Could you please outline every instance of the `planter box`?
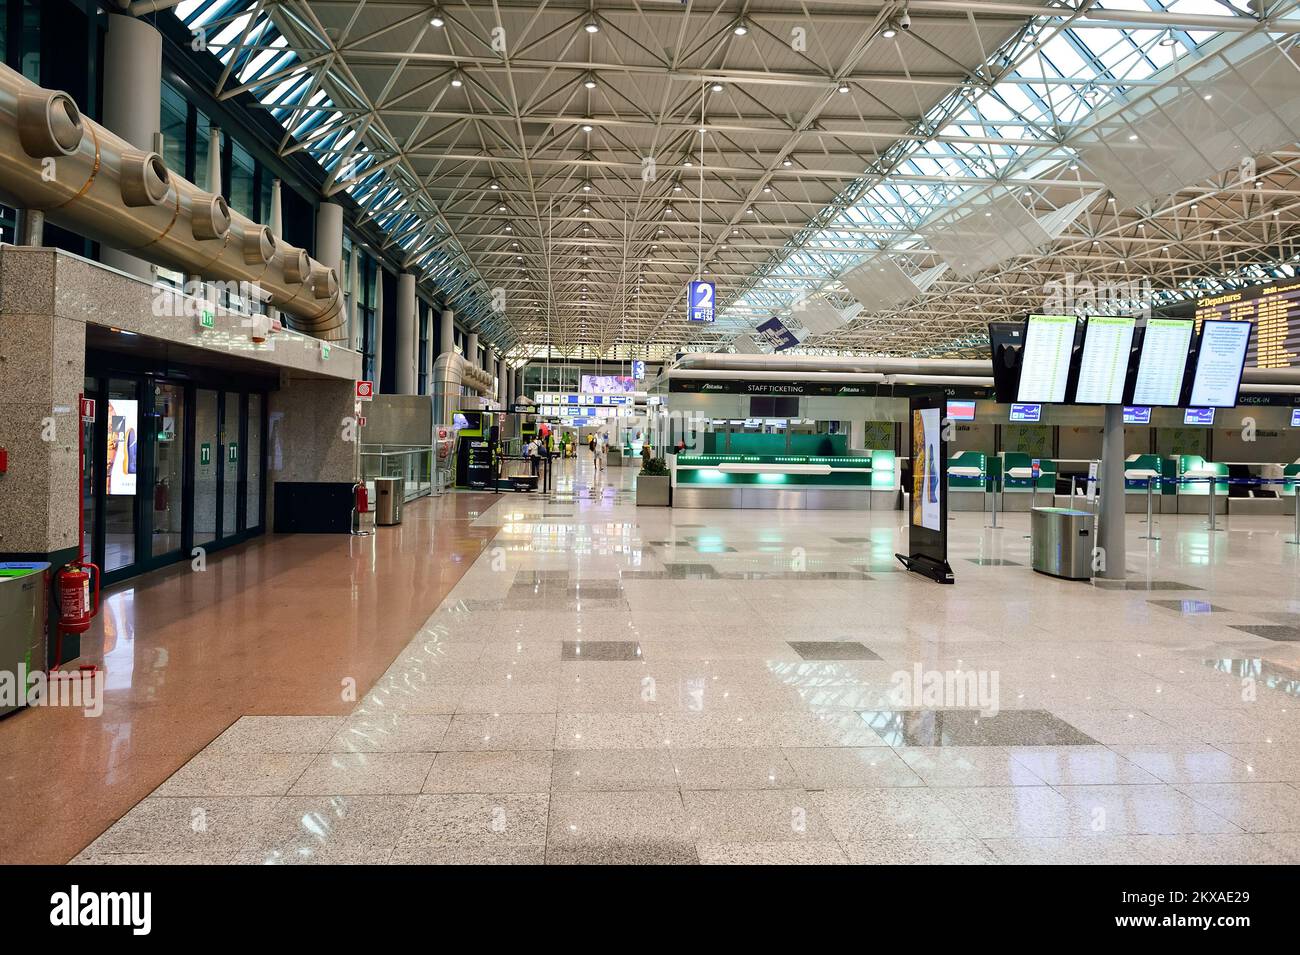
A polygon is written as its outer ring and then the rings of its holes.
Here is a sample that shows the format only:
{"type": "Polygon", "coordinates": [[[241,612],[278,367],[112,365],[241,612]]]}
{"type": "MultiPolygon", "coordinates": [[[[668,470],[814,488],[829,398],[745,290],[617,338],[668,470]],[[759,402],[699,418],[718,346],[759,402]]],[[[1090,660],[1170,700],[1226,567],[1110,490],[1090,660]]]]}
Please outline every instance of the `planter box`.
{"type": "Polygon", "coordinates": [[[636,506],[669,506],[671,475],[648,475],[638,472],[636,484],[636,506]]]}

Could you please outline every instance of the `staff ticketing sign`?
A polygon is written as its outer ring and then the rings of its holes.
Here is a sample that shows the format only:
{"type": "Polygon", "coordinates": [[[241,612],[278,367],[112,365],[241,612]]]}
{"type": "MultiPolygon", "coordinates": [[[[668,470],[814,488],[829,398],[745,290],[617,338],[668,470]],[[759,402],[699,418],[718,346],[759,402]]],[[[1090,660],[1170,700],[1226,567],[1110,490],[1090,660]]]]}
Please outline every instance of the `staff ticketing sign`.
{"type": "Polygon", "coordinates": [[[688,320],[694,322],[714,323],[715,319],[715,287],[712,282],[700,281],[690,281],[688,288],[688,320]]]}
{"type": "Polygon", "coordinates": [[[776,353],[798,345],[799,341],[791,330],[785,327],[778,318],[774,317],[756,327],[756,333],[759,340],[771,346],[776,353]]]}

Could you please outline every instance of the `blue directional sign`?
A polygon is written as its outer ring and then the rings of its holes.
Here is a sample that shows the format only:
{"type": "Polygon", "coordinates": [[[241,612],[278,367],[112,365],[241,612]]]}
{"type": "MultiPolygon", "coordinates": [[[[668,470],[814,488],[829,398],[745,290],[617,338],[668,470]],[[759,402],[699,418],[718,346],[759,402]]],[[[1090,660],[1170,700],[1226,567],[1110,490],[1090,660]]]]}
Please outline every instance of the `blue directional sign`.
{"type": "Polygon", "coordinates": [[[759,340],[770,344],[775,351],[779,352],[798,345],[799,341],[795,336],[778,318],[774,317],[756,327],[756,332],[759,340]]]}
{"type": "Polygon", "coordinates": [[[642,360],[635,360],[631,363],[633,379],[642,380],[645,376],[645,362],[642,360]]]}
{"type": "Polygon", "coordinates": [[[715,319],[715,288],[714,283],[705,281],[691,281],[688,287],[688,321],[699,322],[713,323],[715,319]]]}

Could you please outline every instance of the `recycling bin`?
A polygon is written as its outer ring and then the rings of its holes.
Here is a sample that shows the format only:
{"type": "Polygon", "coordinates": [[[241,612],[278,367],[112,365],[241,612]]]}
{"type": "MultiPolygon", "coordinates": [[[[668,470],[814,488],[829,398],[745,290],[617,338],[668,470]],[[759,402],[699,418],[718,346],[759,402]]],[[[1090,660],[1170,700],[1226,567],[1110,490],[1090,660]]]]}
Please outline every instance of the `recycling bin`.
{"type": "Polygon", "coordinates": [[[404,479],[400,477],[381,477],[374,479],[376,496],[375,521],[376,525],[391,526],[401,524],[404,495],[404,479]]]}
{"type": "Polygon", "coordinates": [[[28,675],[35,670],[44,670],[46,663],[46,644],[48,575],[51,565],[45,562],[0,562],[0,670],[12,674],[17,692],[12,700],[0,698],[0,717],[15,710],[23,704],[25,689],[17,678],[21,670],[28,675]]]}
{"type": "Polygon", "coordinates": [[[1056,507],[1036,507],[1031,512],[1031,565],[1034,571],[1068,580],[1087,580],[1092,578],[1092,560],[1095,543],[1093,530],[1094,516],[1090,511],[1056,507]]]}

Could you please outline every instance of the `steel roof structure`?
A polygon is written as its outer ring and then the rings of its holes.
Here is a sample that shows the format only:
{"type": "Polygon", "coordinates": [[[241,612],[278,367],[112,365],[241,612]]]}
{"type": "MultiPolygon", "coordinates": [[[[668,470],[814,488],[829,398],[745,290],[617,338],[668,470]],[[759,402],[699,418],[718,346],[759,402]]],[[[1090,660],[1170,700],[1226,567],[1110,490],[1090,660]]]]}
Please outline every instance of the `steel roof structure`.
{"type": "Polygon", "coordinates": [[[385,234],[385,249],[438,293],[471,326],[515,357],[658,358],[683,348],[718,350],[773,315],[795,325],[810,300],[839,311],[834,328],[807,337],[804,349],[887,355],[967,355],[981,347],[986,322],[1032,311],[1061,283],[1118,289],[1101,308],[1130,307],[1228,283],[1294,273],[1300,217],[1300,148],[1290,101],[1300,98],[1297,0],[639,0],[136,0],[135,15],[178,17],[223,65],[215,96],[252,95],[284,128],[281,153],[307,153],[325,170],[327,194],[348,193],[385,234]],[[1232,131],[1243,105],[1218,113],[1238,142],[1200,149],[1217,135],[1187,101],[1264,86],[1268,129],[1232,131]],[[1201,163],[1182,164],[1168,146],[1146,154],[1166,177],[1107,160],[1149,128],[1183,129],[1195,118],[1201,163]],[[918,294],[894,305],[856,302],[851,275],[878,262],[915,282],[918,294]],[[686,322],[685,285],[698,276],[718,283],[719,318],[712,326],[686,322]],[[982,209],[991,226],[1020,228],[1026,239],[992,251],[971,225],[982,209]]]}

